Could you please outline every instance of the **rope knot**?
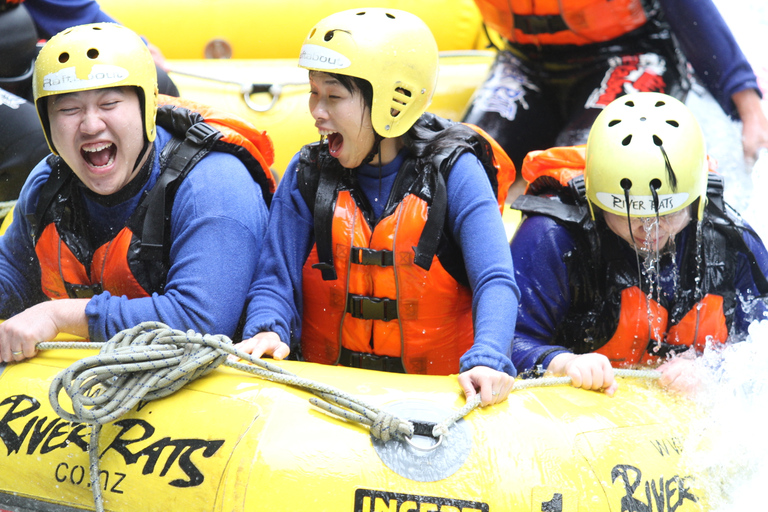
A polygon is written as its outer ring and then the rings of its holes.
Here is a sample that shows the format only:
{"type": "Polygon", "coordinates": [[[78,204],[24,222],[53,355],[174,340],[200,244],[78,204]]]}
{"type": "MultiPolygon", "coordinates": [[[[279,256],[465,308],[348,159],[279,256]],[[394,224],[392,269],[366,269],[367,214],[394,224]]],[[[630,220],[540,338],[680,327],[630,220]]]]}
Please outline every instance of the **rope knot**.
{"type": "Polygon", "coordinates": [[[371,425],[371,435],[375,438],[380,440],[386,442],[393,438],[401,439],[403,435],[408,435],[412,430],[412,425],[409,430],[407,424],[405,427],[406,432],[403,432],[403,424],[400,419],[391,414],[384,411],[380,411],[371,425]]]}

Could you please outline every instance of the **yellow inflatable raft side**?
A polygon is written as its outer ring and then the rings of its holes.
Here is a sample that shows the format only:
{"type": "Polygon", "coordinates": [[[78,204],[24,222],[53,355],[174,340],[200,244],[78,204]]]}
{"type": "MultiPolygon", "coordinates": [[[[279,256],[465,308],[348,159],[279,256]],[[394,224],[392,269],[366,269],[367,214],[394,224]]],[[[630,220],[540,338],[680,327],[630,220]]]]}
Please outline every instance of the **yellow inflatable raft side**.
{"type": "Polygon", "coordinates": [[[197,59],[223,55],[238,59],[297,58],[302,43],[312,27],[321,19],[335,12],[358,7],[385,7],[409,11],[421,17],[434,33],[440,50],[447,51],[484,48],[486,43],[480,14],[473,0],[373,0],[364,2],[344,0],[284,0],[268,2],[254,2],[250,0],[164,0],[160,2],[149,0],[100,0],[101,8],[118,21],[146,38],[160,48],[167,59],[197,59]]]}
{"type": "MultiPolygon", "coordinates": [[[[691,404],[668,396],[649,381],[620,379],[621,389],[615,398],[566,386],[516,390],[505,404],[473,411],[451,429],[444,442],[453,444],[443,452],[414,449],[399,441],[373,441],[367,427],[333,417],[308,403],[310,393],[222,367],[166,398],[142,404],[112,424],[104,426],[99,438],[100,476],[106,510],[147,512],[173,510],[214,512],[296,510],[367,512],[402,511],[591,511],[646,510],[683,512],[708,509],[694,477],[682,465],[681,453],[687,425],[697,412],[691,404]]],[[[19,510],[73,511],[93,507],[87,450],[90,427],[58,419],[47,398],[55,374],[94,351],[49,350],[26,362],[0,367],[0,509],[19,510]]],[[[455,377],[411,376],[284,361],[280,365],[299,376],[333,386],[410,420],[441,421],[465,404],[455,377]]]]}

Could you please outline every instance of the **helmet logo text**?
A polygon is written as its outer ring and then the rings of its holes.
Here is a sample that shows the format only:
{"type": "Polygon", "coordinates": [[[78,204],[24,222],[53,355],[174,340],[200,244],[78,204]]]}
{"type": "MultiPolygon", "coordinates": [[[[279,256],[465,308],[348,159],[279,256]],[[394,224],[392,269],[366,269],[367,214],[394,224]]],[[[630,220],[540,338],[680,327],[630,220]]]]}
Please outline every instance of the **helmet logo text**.
{"type": "MultiPolygon", "coordinates": [[[[655,216],[657,213],[654,203],[653,196],[645,196],[629,195],[629,204],[628,206],[625,196],[603,192],[599,192],[595,195],[597,199],[605,209],[620,214],[627,214],[629,206],[629,215],[640,216],[655,216]]],[[[675,211],[681,208],[686,202],[689,196],[687,193],[675,193],[677,194],[661,195],[658,196],[658,214],[662,215],[666,213],[675,211]]]]}
{"type": "Polygon", "coordinates": [[[318,70],[330,70],[347,68],[351,65],[351,61],[345,56],[334,50],[320,46],[311,44],[303,45],[299,59],[299,66],[306,68],[318,70]]]}
{"type": "Polygon", "coordinates": [[[104,87],[121,82],[129,76],[129,72],[125,69],[121,67],[113,65],[103,65],[97,64],[92,67],[87,79],[82,79],[77,76],[75,67],[69,67],[47,75],[43,78],[43,90],[48,91],[63,92],[79,90],[95,89],[104,87]]]}

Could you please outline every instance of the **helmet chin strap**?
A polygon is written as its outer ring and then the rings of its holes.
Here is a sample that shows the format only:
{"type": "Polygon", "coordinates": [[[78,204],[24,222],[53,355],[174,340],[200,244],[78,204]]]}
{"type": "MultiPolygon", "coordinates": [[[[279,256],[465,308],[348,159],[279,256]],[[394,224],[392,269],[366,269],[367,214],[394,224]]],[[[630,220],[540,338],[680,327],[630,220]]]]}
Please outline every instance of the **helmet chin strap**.
{"type": "Polygon", "coordinates": [[[138,156],[132,170],[132,174],[135,173],[140,166],[141,162],[146,155],[151,145],[145,135],[144,139],[144,143],[143,147],[138,156]]]}

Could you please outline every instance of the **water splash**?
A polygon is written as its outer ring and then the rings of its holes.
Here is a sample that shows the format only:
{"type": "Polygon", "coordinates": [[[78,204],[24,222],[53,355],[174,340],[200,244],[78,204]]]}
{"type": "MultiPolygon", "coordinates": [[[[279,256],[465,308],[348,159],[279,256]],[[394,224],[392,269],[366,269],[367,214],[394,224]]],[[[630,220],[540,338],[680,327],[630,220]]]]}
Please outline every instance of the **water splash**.
{"type": "Polygon", "coordinates": [[[693,473],[699,475],[702,486],[706,491],[709,508],[712,512],[733,512],[752,509],[764,503],[764,486],[768,479],[768,438],[765,434],[764,421],[764,410],[768,400],[768,374],[765,370],[768,366],[768,320],[751,323],[746,340],[718,348],[708,347],[696,362],[697,372],[704,385],[694,398],[704,413],[692,425],[685,449],[687,461],[693,473]]]}

